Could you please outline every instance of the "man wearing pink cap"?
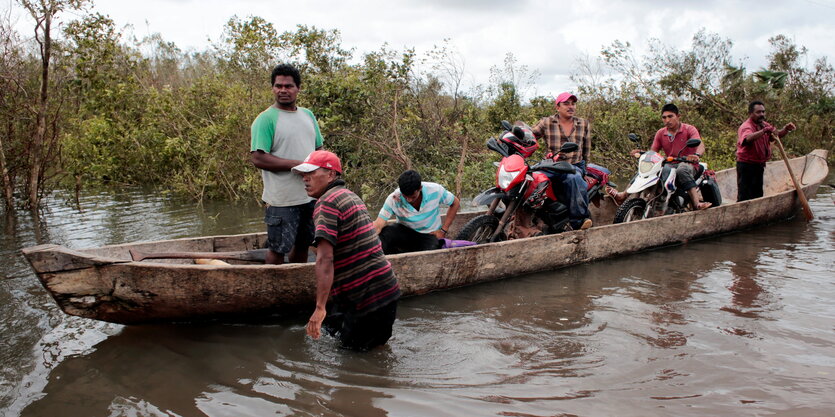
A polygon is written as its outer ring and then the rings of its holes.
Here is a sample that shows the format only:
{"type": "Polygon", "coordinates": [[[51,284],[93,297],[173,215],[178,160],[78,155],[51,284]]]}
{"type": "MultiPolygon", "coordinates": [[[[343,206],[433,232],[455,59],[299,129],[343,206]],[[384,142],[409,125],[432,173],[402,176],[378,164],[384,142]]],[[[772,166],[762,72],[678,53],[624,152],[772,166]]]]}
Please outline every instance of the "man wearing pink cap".
{"type": "Polygon", "coordinates": [[[313,152],[300,164],[291,169],[302,177],[306,193],[317,200],[313,212],[315,230],[313,245],[317,247],[316,256],[316,307],[306,327],[307,334],[316,339],[320,337],[323,324],[327,332],[339,338],[344,348],[361,351],[366,351],[386,343],[391,336],[398,300],[401,294],[399,286],[391,266],[384,254],[373,223],[364,203],[356,194],[345,188],[345,183],[340,178],[342,171],[341,162],[335,154],[321,149],[313,152]]]}
{"type": "Polygon", "coordinates": [[[557,96],[555,101],[556,111],[554,115],[545,117],[539,120],[532,130],[535,137],[544,139],[548,148],[552,154],[556,154],[565,142],[576,142],[580,151],[567,155],[567,161],[575,166],[576,172],[572,174],[546,172],[551,180],[553,189],[559,200],[568,206],[571,227],[575,229],[586,229],[592,226],[588,205],[589,201],[587,190],[587,184],[584,177],[591,149],[591,126],[587,120],[575,116],[577,97],[571,93],[563,92],[557,96]]]}

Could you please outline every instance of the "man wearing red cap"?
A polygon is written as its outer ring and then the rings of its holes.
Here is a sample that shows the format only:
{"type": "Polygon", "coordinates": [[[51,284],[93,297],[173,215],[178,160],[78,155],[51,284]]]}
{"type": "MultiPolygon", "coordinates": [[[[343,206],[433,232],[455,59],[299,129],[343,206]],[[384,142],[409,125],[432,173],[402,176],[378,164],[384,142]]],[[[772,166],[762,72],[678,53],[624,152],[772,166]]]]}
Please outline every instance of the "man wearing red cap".
{"type": "Polygon", "coordinates": [[[563,92],[555,99],[556,111],[554,115],[545,117],[539,120],[532,130],[535,137],[544,139],[548,148],[552,154],[557,154],[561,146],[567,142],[576,142],[580,151],[567,155],[567,161],[575,166],[576,172],[572,174],[546,172],[552,183],[555,193],[561,201],[568,206],[571,227],[575,229],[586,229],[592,226],[588,205],[589,201],[587,190],[587,184],[584,178],[591,148],[591,127],[587,120],[575,116],[577,97],[571,93],[563,92]]]}
{"type": "Polygon", "coordinates": [[[291,173],[290,169],[299,164],[304,157],[322,146],[323,140],[316,120],[311,110],[295,105],[301,84],[300,72],[291,65],[283,64],[275,67],[270,77],[275,102],[255,119],[251,127],[251,161],[256,167],[261,169],[263,185],[262,199],[266,204],[265,220],[268,235],[266,263],[279,264],[284,263],[284,255],[289,253],[289,262],[307,262],[309,245],[313,237],[312,220],[313,200],[306,194],[300,177],[291,173]]]}
{"type": "Polygon", "coordinates": [[[366,351],[386,343],[391,336],[397,305],[401,292],[390,263],[385,256],[374,225],[363,201],[354,193],[344,187],[345,183],[340,178],[342,171],[341,162],[334,153],[318,150],[313,152],[300,164],[292,168],[293,172],[301,174],[306,192],[310,197],[318,199],[315,205],[313,219],[315,230],[313,245],[317,247],[316,255],[316,307],[306,327],[307,334],[316,339],[320,337],[323,324],[328,332],[338,337],[344,348],[361,351],[366,351]]]}

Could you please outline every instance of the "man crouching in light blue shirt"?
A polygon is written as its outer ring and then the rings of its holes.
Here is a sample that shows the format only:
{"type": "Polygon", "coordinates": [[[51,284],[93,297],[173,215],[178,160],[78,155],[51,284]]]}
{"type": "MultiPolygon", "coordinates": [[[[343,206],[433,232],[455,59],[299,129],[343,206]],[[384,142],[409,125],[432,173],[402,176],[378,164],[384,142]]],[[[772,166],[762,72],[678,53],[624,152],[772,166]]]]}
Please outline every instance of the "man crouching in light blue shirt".
{"type": "Polygon", "coordinates": [[[407,170],[401,174],[398,180],[399,188],[388,196],[374,223],[382,244],[384,254],[393,254],[437,249],[441,247],[440,239],[445,237],[460,207],[460,202],[458,198],[439,184],[431,182],[422,182],[420,174],[413,170],[407,170]],[[441,205],[449,207],[443,225],[441,221],[440,209],[441,205]],[[390,225],[386,223],[392,219],[396,219],[396,223],[390,225]]]}

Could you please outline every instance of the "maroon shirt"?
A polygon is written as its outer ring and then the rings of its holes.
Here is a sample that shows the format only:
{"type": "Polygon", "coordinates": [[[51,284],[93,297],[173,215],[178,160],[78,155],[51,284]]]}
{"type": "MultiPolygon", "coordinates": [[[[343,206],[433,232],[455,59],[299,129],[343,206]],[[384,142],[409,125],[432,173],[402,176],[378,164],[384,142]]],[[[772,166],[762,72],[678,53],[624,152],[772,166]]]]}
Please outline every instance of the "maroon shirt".
{"type": "Polygon", "coordinates": [[[762,129],[771,125],[764,121],[761,127],[756,124],[749,118],[738,128],[738,135],[736,157],[738,162],[757,164],[764,164],[771,159],[771,138],[772,133],[766,133],[752,142],[745,143],[744,139],[748,136],[762,129]]]}
{"type": "Polygon", "coordinates": [[[699,132],[694,126],[687,124],[681,123],[679,128],[674,135],[670,134],[665,127],[658,130],[655,136],[651,149],[656,151],[663,150],[665,155],[674,157],[679,156],[687,156],[696,153],[697,148],[686,148],[686,142],[690,139],[701,139],[699,132]]]}
{"type": "MultiPolygon", "coordinates": [[[[668,131],[666,127],[659,129],[655,135],[651,149],[656,151],[663,150],[665,155],[674,157],[679,156],[684,157],[696,153],[698,147],[688,148],[685,146],[688,139],[701,139],[700,134],[694,126],[687,124],[681,123],[679,129],[672,136],[668,131]]],[[[698,167],[699,163],[691,163],[694,167],[698,167]]]]}

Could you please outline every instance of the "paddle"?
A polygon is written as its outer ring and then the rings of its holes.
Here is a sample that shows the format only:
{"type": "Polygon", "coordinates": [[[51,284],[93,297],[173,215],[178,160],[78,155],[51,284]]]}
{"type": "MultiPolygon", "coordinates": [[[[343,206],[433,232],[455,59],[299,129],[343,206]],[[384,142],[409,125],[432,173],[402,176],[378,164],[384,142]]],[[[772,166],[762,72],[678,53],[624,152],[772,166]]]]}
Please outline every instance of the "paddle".
{"type": "Polygon", "coordinates": [[[807,221],[811,221],[813,218],[813,214],[807,200],[805,195],[796,178],[791,167],[783,146],[779,137],[779,136],[775,130],[772,135],[781,154],[783,160],[787,168],[790,177],[793,183],[802,206],[807,221]]]}
{"type": "Polygon", "coordinates": [[[254,250],[233,252],[173,252],[151,253],[146,253],[134,250],[129,250],[132,260],[137,261],[141,261],[145,259],[227,259],[254,262],[264,262],[266,255],[268,249],[258,249],[254,250]]]}

